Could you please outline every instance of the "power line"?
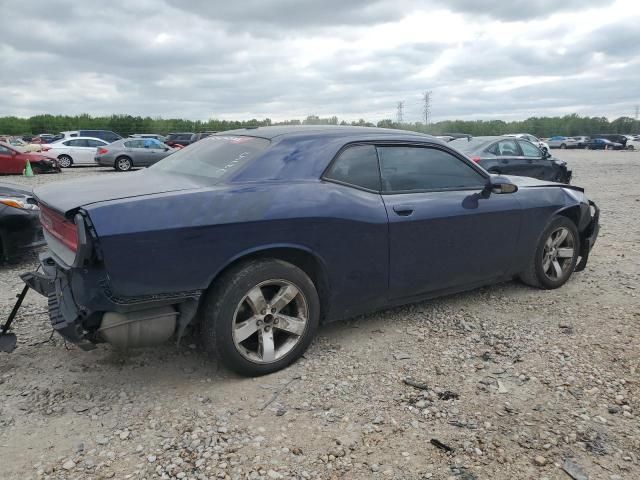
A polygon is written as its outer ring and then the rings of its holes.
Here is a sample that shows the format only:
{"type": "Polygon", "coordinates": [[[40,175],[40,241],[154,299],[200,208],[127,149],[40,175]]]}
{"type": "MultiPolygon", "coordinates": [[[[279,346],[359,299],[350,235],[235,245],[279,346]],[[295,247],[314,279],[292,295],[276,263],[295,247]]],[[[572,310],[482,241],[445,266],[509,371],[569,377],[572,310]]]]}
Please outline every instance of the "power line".
{"type": "Polygon", "coordinates": [[[427,127],[430,123],[431,115],[431,97],[432,93],[431,91],[427,91],[423,93],[424,97],[424,102],[423,111],[425,120],[425,124],[427,127]]]}
{"type": "Polygon", "coordinates": [[[404,101],[399,101],[397,104],[397,123],[399,124],[403,123],[403,117],[404,101]]]}

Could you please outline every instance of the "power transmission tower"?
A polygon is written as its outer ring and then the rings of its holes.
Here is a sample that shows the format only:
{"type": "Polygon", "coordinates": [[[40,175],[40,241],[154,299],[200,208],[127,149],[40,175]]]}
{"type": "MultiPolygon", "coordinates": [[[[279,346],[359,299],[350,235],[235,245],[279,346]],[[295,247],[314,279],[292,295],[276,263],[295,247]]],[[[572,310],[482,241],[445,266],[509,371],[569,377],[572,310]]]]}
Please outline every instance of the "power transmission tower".
{"type": "Polygon", "coordinates": [[[399,101],[397,104],[397,123],[399,124],[403,123],[403,117],[404,101],[399,101]]]}
{"type": "Polygon", "coordinates": [[[430,91],[426,91],[428,92],[424,92],[424,104],[423,108],[425,121],[425,125],[428,126],[430,124],[431,116],[431,98],[432,92],[430,91]]]}

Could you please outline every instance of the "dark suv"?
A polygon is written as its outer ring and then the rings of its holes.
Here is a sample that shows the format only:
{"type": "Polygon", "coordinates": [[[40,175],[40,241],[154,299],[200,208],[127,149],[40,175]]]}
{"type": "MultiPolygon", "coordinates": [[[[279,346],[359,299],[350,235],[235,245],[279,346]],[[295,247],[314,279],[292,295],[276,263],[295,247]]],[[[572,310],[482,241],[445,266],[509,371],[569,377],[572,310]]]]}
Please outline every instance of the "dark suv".
{"type": "Polygon", "coordinates": [[[195,133],[169,133],[164,143],[169,146],[172,147],[176,145],[180,145],[185,146],[192,144],[192,137],[195,133]]]}

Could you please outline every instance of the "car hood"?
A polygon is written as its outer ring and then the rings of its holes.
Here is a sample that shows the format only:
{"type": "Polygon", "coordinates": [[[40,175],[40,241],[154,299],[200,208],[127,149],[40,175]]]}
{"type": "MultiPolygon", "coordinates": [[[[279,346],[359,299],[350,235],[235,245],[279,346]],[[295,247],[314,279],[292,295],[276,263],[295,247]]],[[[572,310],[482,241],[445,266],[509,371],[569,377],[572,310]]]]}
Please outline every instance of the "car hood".
{"type": "Polygon", "coordinates": [[[62,213],[66,214],[86,205],[112,200],[185,190],[198,189],[204,186],[198,178],[145,169],[137,172],[102,175],[46,184],[35,188],[34,195],[40,202],[62,213]]]}

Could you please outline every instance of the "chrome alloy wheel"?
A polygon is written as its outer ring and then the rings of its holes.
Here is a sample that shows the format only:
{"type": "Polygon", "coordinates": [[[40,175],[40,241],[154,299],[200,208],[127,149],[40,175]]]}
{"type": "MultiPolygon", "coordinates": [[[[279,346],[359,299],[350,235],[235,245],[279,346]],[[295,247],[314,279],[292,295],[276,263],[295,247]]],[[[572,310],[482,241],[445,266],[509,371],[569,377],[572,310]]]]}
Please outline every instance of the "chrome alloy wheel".
{"type": "Polygon", "coordinates": [[[545,243],[542,258],[542,268],[546,276],[553,281],[559,280],[571,267],[575,251],[575,240],[572,233],[566,227],[560,227],[552,232],[545,243]]]}
{"type": "Polygon", "coordinates": [[[233,341],[238,352],[247,359],[256,363],[273,363],[286,355],[298,344],[306,329],[309,316],[308,304],[301,290],[289,281],[278,279],[264,281],[252,288],[242,299],[236,309],[233,320],[233,341]]]}

